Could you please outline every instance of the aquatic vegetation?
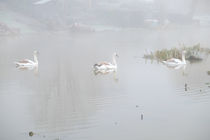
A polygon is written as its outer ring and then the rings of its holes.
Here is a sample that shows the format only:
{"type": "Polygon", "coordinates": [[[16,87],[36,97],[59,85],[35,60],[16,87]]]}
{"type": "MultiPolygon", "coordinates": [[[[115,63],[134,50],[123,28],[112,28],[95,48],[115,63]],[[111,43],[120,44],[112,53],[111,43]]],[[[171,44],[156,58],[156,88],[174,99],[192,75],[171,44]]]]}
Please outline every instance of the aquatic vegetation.
{"type": "Polygon", "coordinates": [[[167,60],[171,58],[176,58],[181,59],[182,55],[182,51],[185,50],[186,52],[186,59],[191,62],[197,62],[201,61],[207,57],[210,53],[210,49],[208,48],[204,48],[200,47],[200,44],[195,44],[197,45],[186,47],[188,46],[182,45],[182,46],[178,48],[176,47],[169,49],[156,50],[156,51],[145,54],[143,58],[148,59],[154,59],[158,61],[162,61],[167,60]]]}
{"type": "Polygon", "coordinates": [[[94,28],[91,27],[91,26],[80,23],[75,22],[75,23],[72,24],[69,28],[70,31],[73,32],[95,32],[94,28]]]}
{"type": "Polygon", "coordinates": [[[5,36],[12,35],[16,35],[20,32],[19,31],[18,29],[13,29],[7,26],[7,25],[0,22],[0,36],[5,36]]]}

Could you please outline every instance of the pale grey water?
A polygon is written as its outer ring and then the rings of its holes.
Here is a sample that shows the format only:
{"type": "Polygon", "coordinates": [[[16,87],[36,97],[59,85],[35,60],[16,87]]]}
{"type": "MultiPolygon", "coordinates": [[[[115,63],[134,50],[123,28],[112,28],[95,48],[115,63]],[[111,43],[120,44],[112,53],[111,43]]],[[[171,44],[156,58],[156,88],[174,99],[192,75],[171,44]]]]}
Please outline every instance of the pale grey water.
{"type": "Polygon", "coordinates": [[[0,53],[0,139],[9,140],[15,140],[19,139],[24,140],[71,140],[141,140],[139,139],[148,140],[208,140],[210,136],[209,132],[210,128],[210,89],[206,83],[210,82],[210,76],[206,74],[210,69],[210,61],[208,58],[200,63],[188,64],[185,70],[177,70],[169,69],[163,65],[156,62],[146,61],[142,59],[145,49],[154,50],[173,47],[181,43],[192,45],[197,43],[201,43],[201,47],[210,47],[210,29],[205,28],[179,27],[181,28],[164,30],[160,29],[154,30],[144,29],[72,34],[63,33],[26,35],[12,38],[1,38],[0,53]],[[118,66],[118,70],[116,74],[100,75],[95,76],[92,70],[92,65],[97,62],[103,60],[111,60],[111,56],[113,52],[117,52],[120,56],[117,60],[118,66]],[[15,68],[13,61],[23,58],[32,58],[32,53],[35,49],[39,51],[39,65],[38,74],[33,71],[21,71],[15,68]],[[29,136],[30,131],[34,132],[34,136],[29,136]],[[185,84],[187,84],[187,91],[185,91],[185,84]]]}

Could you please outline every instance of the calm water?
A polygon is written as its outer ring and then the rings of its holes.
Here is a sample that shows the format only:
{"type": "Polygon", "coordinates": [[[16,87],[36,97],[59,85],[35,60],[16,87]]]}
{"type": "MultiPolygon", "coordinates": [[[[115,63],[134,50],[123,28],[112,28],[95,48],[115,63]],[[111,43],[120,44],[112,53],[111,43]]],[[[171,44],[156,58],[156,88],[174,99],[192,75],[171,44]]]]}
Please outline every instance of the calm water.
{"type": "Polygon", "coordinates": [[[63,33],[28,35],[11,38],[1,38],[0,45],[0,139],[9,140],[15,140],[19,139],[24,140],[120,140],[182,140],[208,140],[210,136],[209,132],[210,128],[210,88],[208,84],[210,81],[210,77],[207,73],[210,69],[210,58],[199,63],[189,64],[188,62],[186,69],[172,70],[154,61],[146,61],[142,59],[145,49],[154,50],[173,47],[181,43],[192,45],[197,43],[201,43],[201,47],[210,47],[210,29],[195,29],[182,27],[178,29],[162,30],[129,30],[110,32],[87,33],[81,34],[67,34],[63,33]],[[92,69],[92,65],[97,62],[103,60],[111,61],[111,56],[113,52],[117,52],[120,56],[117,60],[118,66],[118,72],[105,75],[94,75],[92,69]],[[14,61],[24,58],[32,58],[32,54],[33,50],[39,50],[39,70],[23,71],[15,68],[14,61]],[[35,134],[31,137],[28,135],[31,130],[35,134]]]}

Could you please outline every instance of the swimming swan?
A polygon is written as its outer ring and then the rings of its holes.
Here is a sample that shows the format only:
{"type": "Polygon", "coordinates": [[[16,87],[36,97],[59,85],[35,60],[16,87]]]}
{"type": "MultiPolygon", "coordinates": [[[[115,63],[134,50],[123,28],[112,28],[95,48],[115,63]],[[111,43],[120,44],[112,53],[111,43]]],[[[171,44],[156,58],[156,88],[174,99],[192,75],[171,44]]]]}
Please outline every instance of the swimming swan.
{"type": "Polygon", "coordinates": [[[186,51],[183,51],[182,54],[182,60],[176,58],[172,58],[168,60],[162,62],[165,64],[169,66],[173,66],[171,67],[181,65],[185,65],[186,63],[185,57],[186,51]]]}
{"type": "Polygon", "coordinates": [[[17,67],[27,68],[38,67],[38,60],[37,56],[38,52],[36,51],[35,50],[33,54],[34,58],[34,61],[28,59],[24,59],[17,62],[13,62],[16,64],[16,68],[17,67]]]}
{"type": "Polygon", "coordinates": [[[104,71],[108,70],[106,71],[113,70],[117,70],[116,56],[117,57],[119,57],[117,53],[114,53],[112,59],[113,57],[113,62],[112,63],[108,62],[102,62],[95,64],[94,64],[93,68],[94,66],[94,70],[99,71],[104,71]]]}

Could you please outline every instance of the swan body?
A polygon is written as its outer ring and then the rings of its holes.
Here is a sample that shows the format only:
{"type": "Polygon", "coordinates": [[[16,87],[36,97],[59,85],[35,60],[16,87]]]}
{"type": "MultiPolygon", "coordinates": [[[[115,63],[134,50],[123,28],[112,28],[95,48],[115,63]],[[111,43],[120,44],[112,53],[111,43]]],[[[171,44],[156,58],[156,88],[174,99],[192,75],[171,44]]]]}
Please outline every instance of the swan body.
{"type": "Polygon", "coordinates": [[[179,65],[173,65],[175,66],[169,65],[165,65],[169,68],[174,69],[176,70],[181,69],[185,70],[186,69],[186,65],[185,64],[181,64],[179,65]]]}
{"type": "Polygon", "coordinates": [[[105,69],[103,70],[94,70],[94,74],[96,75],[100,74],[101,75],[106,75],[110,73],[116,72],[116,70],[114,69],[105,69]]]}
{"type": "Polygon", "coordinates": [[[24,59],[13,63],[15,63],[17,65],[15,66],[23,69],[26,68],[24,69],[29,69],[35,67],[39,66],[38,65],[38,61],[37,56],[38,52],[36,51],[35,50],[33,56],[34,54],[34,61],[28,59],[24,59]]]}
{"type": "Polygon", "coordinates": [[[95,66],[93,66],[95,71],[112,71],[117,69],[116,57],[120,57],[116,54],[118,53],[114,53],[113,56],[113,62],[112,63],[108,62],[101,62],[99,63],[93,65],[95,66]]]}
{"type": "Polygon", "coordinates": [[[113,63],[104,62],[100,62],[102,63],[94,64],[94,68],[98,70],[103,70],[116,69],[117,67],[118,66],[111,64],[113,63]]]}
{"type": "Polygon", "coordinates": [[[185,55],[186,51],[183,51],[182,54],[182,60],[176,58],[172,58],[168,60],[162,62],[168,66],[175,67],[181,65],[185,65],[186,64],[185,55]]]}

